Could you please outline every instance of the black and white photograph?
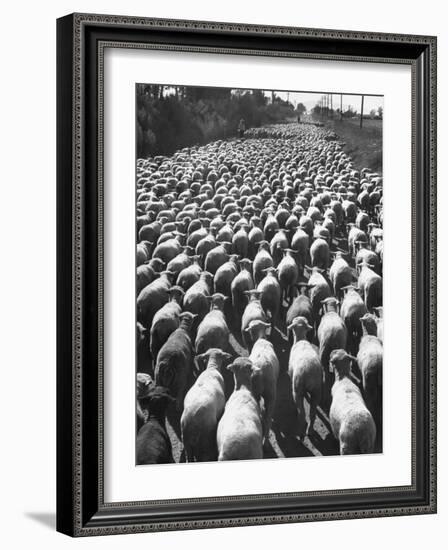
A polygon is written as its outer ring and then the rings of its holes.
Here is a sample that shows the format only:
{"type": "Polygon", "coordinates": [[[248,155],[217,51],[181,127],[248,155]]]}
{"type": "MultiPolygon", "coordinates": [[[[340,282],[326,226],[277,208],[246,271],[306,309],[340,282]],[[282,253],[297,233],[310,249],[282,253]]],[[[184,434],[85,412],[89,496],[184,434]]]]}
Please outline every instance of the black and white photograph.
{"type": "Polygon", "coordinates": [[[382,381],[383,337],[382,278],[383,258],[382,97],[342,93],[239,89],[142,84],[136,85],[136,312],[137,377],[136,464],[145,464],[304,457],[382,452],[382,381]]]}

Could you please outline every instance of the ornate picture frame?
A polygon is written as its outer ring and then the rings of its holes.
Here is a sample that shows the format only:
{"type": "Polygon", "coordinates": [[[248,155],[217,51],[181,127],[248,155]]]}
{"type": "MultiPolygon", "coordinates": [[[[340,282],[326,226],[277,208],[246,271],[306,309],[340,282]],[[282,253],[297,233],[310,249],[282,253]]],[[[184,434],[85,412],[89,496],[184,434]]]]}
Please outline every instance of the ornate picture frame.
{"type": "Polygon", "coordinates": [[[57,431],[57,530],[71,536],[82,536],[342,519],[436,513],[436,37],[282,27],[85,14],[73,14],[57,20],[57,157],[58,304],[57,431]],[[162,50],[348,61],[405,64],[412,68],[412,233],[412,380],[412,485],[374,488],[196,498],[154,501],[149,493],[146,501],[110,503],[104,501],[103,458],[103,410],[104,398],[103,375],[103,241],[104,237],[103,170],[103,139],[104,49],[111,46],[130,49],[149,48],[162,50]]]}

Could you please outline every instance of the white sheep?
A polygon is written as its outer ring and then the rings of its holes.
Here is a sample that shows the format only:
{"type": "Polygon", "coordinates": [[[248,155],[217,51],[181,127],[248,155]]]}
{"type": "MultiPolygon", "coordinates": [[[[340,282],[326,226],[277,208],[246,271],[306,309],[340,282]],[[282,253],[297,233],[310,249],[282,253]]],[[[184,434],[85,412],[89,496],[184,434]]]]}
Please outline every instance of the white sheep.
{"type": "Polygon", "coordinates": [[[231,355],[218,348],[213,348],[196,357],[198,363],[206,363],[206,368],[198,377],[194,384],[185,396],[183,413],[181,419],[181,432],[187,462],[200,461],[211,461],[217,459],[216,433],[218,423],[224,411],[225,405],[224,382],[221,370],[223,363],[231,359],[231,355]]]}
{"type": "Polygon", "coordinates": [[[363,329],[363,336],[361,339],[357,356],[357,361],[362,377],[362,382],[366,404],[375,419],[379,419],[382,400],[382,374],[383,352],[383,346],[380,340],[377,336],[377,323],[375,317],[371,314],[366,314],[360,319],[363,329]]]}
{"type": "Polygon", "coordinates": [[[288,327],[288,331],[293,331],[294,335],[294,344],[291,350],[289,358],[288,371],[291,380],[293,397],[298,413],[298,419],[299,437],[303,438],[307,432],[309,435],[314,429],[314,423],[316,415],[317,407],[320,402],[322,393],[323,369],[316,347],[309,343],[306,339],[306,333],[313,328],[304,317],[298,315],[288,327]],[[310,400],[310,408],[308,428],[306,422],[304,404],[304,398],[308,393],[310,400]]]}
{"type": "Polygon", "coordinates": [[[332,388],[332,401],[329,414],[330,422],[334,436],[339,442],[341,455],[349,454],[372,453],[374,449],[376,434],[376,427],[372,416],[365,404],[360,390],[350,378],[351,362],[356,359],[349,355],[343,349],[333,350],[330,356],[330,370],[335,371],[335,381],[332,388]]]}
{"type": "Polygon", "coordinates": [[[218,460],[261,459],[263,455],[262,441],[263,437],[261,415],[259,404],[252,391],[252,377],[253,373],[252,362],[247,358],[239,357],[227,368],[234,373],[235,388],[226,405],[224,413],[218,425],[217,434],[218,460]]]}
{"type": "Polygon", "coordinates": [[[249,358],[252,362],[254,373],[252,377],[252,389],[254,394],[258,399],[263,398],[264,405],[263,418],[263,436],[265,440],[269,436],[269,432],[276,401],[277,391],[277,382],[280,368],[278,359],[273,346],[266,338],[267,332],[270,331],[270,324],[266,323],[261,320],[252,320],[246,330],[251,334],[252,340],[254,344],[249,358]]]}

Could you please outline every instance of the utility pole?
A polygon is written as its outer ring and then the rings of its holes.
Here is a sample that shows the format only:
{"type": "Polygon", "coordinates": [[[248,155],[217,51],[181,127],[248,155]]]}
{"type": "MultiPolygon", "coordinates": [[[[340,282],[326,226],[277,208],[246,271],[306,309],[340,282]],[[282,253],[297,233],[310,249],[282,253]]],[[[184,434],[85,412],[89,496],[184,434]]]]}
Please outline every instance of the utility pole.
{"type": "Polygon", "coordinates": [[[363,124],[363,119],[364,101],[364,95],[362,95],[361,102],[361,106],[360,123],[360,128],[362,128],[363,124]]]}

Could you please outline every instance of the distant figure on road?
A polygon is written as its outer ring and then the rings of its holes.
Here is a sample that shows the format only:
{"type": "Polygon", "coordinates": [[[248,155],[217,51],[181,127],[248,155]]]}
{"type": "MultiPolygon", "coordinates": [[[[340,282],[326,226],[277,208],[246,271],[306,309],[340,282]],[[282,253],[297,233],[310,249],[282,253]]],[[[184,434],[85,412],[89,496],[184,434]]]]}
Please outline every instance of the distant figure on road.
{"type": "Polygon", "coordinates": [[[241,118],[238,127],[238,132],[239,138],[243,138],[246,130],[246,124],[244,118],[241,118]]]}
{"type": "Polygon", "coordinates": [[[301,120],[300,113],[297,117],[297,121],[300,125],[301,120]]]}

